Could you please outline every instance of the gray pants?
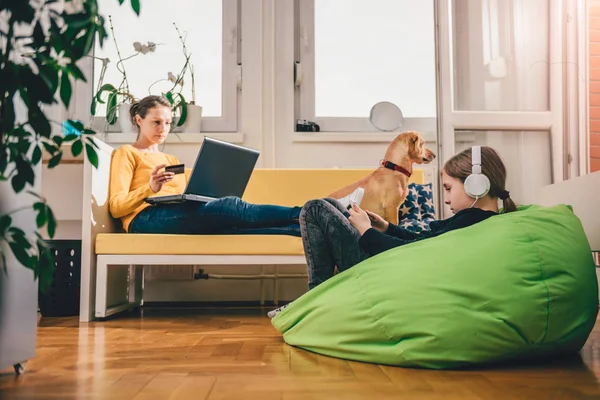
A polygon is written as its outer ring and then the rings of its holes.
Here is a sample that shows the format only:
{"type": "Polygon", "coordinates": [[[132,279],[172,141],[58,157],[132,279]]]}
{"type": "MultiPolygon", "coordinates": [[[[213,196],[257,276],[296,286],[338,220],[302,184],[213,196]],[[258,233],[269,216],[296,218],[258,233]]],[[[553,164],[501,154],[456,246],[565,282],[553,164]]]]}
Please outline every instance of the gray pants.
{"type": "Polygon", "coordinates": [[[339,202],[333,199],[328,198],[308,201],[301,210],[299,221],[308,271],[308,289],[312,289],[333,276],[336,265],[339,272],[346,270],[366,259],[370,256],[360,248],[358,242],[360,238],[359,232],[352,226],[347,217],[348,213],[339,202]]]}

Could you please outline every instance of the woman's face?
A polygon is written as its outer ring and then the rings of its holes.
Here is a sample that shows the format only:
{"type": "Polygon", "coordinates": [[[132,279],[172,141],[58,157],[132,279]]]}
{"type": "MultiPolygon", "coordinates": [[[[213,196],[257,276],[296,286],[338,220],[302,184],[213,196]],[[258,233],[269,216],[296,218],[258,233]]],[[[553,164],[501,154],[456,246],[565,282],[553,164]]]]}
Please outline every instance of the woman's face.
{"type": "Polygon", "coordinates": [[[139,127],[140,137],[142,137],[152,144],[162,144],[166,139],[171,129],[172,115],[171,109],[168,107],[159,105],[149,109],[148,110],[144,119],[138,114],[136,117],[136,121],[139,127]]]}

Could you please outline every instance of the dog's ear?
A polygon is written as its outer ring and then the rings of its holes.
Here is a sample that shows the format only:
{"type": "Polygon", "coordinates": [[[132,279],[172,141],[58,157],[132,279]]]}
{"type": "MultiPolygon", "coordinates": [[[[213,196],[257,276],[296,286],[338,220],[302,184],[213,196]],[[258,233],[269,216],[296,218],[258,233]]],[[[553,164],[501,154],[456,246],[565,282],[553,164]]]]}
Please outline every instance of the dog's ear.
{"type": "Polygon", "coordinates": [[[415,149],[416,149],[417,146],[419,141],[419,137],[418,135],[414,135],[410,138],[409,142],[412,148],[415,149]]]}
{"type": "Polygon", "coordinates": [[[409,140],[409,151],[413,156],[418,157],[421,151],[421,148],[419,144],[420,142],[420,136],[417,134],[412,134],[409,140]]]}

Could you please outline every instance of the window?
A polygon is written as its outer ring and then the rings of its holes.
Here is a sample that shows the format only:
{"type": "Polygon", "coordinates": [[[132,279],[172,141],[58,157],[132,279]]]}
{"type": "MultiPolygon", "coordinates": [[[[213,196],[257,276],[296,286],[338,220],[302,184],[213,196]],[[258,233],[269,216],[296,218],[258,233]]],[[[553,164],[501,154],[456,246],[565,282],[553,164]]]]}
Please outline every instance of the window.
{"type": "Polygon", "coordinates": [[[452,15],[454,82],[454,101],[456,110],[505,111],[549,111],[549,8],[548,0],[483,0],[479,1],[455,0],[452,4],[452,15]]]}
{"type": "MultiPolygon", "coordinates": [[[[168,5],[151,2],[143,2],[139,18],[129,7],[122,7],[115,1],[101,2],[100,11],[106,18],[108,36],[102,48],[96,43],[93,79],[94,94],[99,86],[103,62],[99,59],[108,58],[110,62],[102,81],[118,87],[122,79],[121,73],[117,70],[118,54],[109,25],[109,15],[112,20],[114,32],[126,73],[130,91],[135,97],[141,98],[149,94],[159,94],[169,89],[174,85],[167,80],[169,72],[177,76],[181,71],[185,62],[181,41],[174,25],[176,25],[185,41],[194,73],[194,84],[196,104],[202,106],[202,132],[237,131],[238,78],[241,61],[239,50],[240,35],[238,20],[238,0],[172,0],[168,5]],[[156,44],[155,51],[140,55],[134,48],[134,41],[146,46],[150,42],[156,44]]],[[[106,108],[99,104],[93,126],[101,131],[106,125],[106,108]]],[[[182,94],[188,102],[193,100],[191,79],[188,71],[185,76],[182,94]]],[[[109,127],[109,131],[119,131],[118,123],[109,127]]]]}
{"type": "MultiPolygon", "coordinates": [[[[438,0],[439,5],[436,16],[439,27],[438,50],[440,97],[440,164],[458,152],[475,144],[488,145],[499,151],[508,168],[508,187],[517,202],[525,204],[535,199],[535,193],[542,186],[566,179],[572,174],[577,174],[569,149],[572,141],[570,132],[580,132],[577,126],[578,112],[572,83],[578,83],[577,68],[567,68],[568,65],[576,65],[578,58],[571,56],[578,46],[573,31],[580,22],[573,17],[581,18],[581,2],[551,2],[547,0],[438,0]]],[[[444,218],[452,215],[448,209],[444,208],[444,218]]]]}
{"type": "Polygon", "coordinates": [[[296,94],[296,117],[317,122],[323,131],[376,131],[368,119],[371,107],[381,101],[389,101],[399,106],[406,120],[401,130],[413,129],[436,133],[436,79],[435,56],[434,1],[394,0],[296,0],[296,94]]]}

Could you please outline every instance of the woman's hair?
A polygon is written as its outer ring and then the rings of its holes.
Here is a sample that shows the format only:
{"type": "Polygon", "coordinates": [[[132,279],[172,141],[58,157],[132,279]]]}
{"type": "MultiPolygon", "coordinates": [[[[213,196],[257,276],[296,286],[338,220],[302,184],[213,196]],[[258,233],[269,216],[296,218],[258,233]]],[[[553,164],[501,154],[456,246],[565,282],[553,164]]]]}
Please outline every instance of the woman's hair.
{"type": "MultiPolygon", "coordinates": [[[[490,189],[488,195],[493,198],[498,198],[502,199],[504,212],[510,212],[518,210],[505,187],[507,174],[506,168],[500,156],[493,148],[486,146],[481,146],[481,164],[482,174],[486,175],[490,182],[490,189]]],[[[464,182],[468,176],[472,174],[472,150],[469,148],[454,156],[447,161],[444,166],[444,170],[447,175],[464,182]]]]}
{"type": "Polygon", "coordinates": [[[137,102],[131,105],[130,110],[130,119],[133,126],[138,133],[139,138],[139,127],[136,120],[136,115],[140,115],[141,118],[145,118],[149,110],[159,106],[163,106],[171,108],[170,102],[164,97],[160,96],[151,95],[145,97],[137,102]]]}

